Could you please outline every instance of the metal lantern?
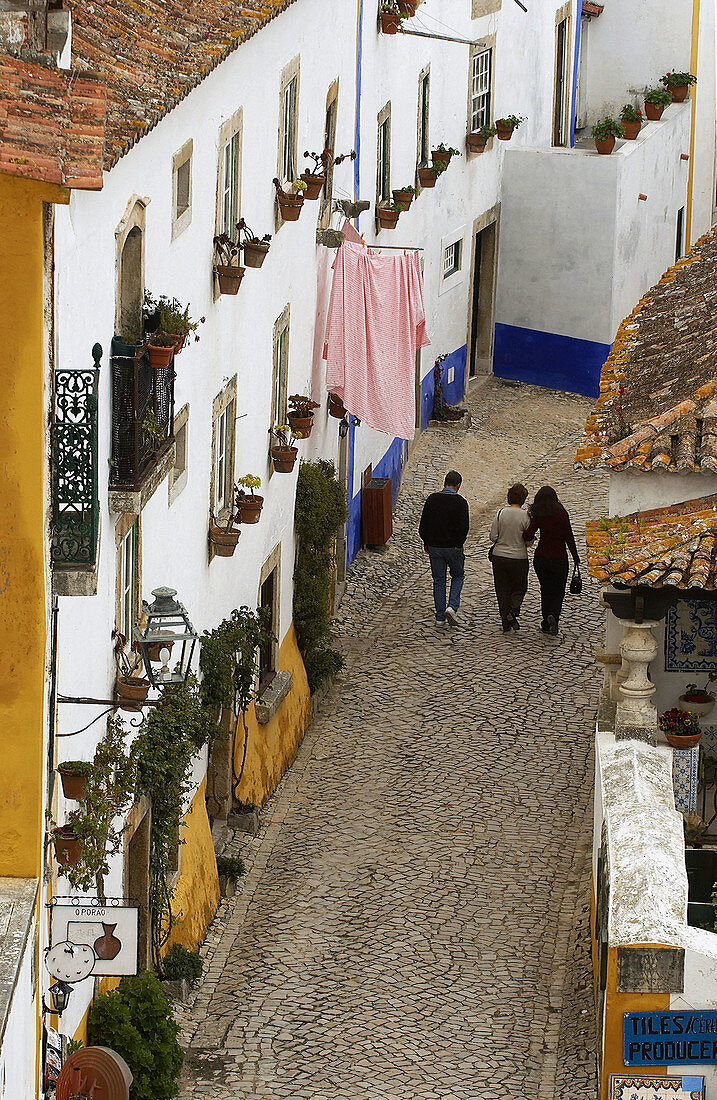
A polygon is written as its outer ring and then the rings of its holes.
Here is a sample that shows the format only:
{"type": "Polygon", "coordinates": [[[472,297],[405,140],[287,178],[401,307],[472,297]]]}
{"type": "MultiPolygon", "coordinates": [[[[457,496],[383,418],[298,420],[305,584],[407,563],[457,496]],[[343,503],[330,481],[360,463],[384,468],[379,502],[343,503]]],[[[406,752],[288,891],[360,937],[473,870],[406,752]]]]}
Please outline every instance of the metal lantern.
{"type": "Polygon", "coordinates": [[[176,589],[161,587],[152,591],[153,603],[142,605],[146,615],[146,626],[143,633],[135,626],[134,631],[144,662],[147,676],[153,686],[160,688],[172,684],[184,684],[189,676],[194,652],[198,637],[183,605],[176,598],[176,589]]]}
{"type": "Polygon", "coordinates": [[[66,1008],[73,989],[72,985],[62,981],[58,981],[49,987],[50,1011],[60,1016],[66,1008]]]}

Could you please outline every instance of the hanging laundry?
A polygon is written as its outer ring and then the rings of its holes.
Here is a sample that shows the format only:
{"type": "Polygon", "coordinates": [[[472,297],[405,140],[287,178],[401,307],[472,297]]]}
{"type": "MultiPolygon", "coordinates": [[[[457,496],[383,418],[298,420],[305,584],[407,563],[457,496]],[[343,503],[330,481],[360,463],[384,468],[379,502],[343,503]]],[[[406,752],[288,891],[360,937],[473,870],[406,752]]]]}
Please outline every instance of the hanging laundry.
{"type": "Polygon", "coordinates": [[[327,361],[326,382],[328,390],[341,397],[347,410],[375,429],[401,439],[412,439],[415,433],[415,368],[417,349],[431,343],[426,331],[422,275],[417,251],[406,254],[381,254],[348,240],[340,247],[335,261],[323,357],[327,361]]]}

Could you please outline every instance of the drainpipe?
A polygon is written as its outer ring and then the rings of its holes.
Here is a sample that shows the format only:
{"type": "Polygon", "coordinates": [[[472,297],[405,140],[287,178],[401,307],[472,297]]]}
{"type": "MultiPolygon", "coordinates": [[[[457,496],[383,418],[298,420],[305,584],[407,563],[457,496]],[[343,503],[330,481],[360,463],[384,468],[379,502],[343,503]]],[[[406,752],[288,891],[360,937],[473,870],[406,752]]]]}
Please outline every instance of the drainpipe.
{"type": "MultiPolygon", "coordinates": [[[[696,112],[698,89],[699,85],[695,84],[690,87],[691,109],[690,134],[690,156],[688,174],[687,207],[686,214],[686,252],[690,249],[693,243],[692,232],[692,217],[694,178],[695,148],[696,112]]],[[[697,76],[700,14],[700,0],[693,0],[690,71],[697,76]]]]}

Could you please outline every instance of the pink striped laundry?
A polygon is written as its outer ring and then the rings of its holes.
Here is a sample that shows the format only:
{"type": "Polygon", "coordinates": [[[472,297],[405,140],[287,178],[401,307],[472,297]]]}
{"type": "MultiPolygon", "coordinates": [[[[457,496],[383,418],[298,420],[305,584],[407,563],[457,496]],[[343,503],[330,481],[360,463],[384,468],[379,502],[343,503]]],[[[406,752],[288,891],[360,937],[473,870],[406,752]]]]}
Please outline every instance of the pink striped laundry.
{"type": "Polygon", "coordinates": [[[347,240],[340,248],[335,261],[324,348],[327,389],[341,397],[347,410],[375,429],[401,439],[412,439],[415,433],[415,366],[417,349],[431,343],[426,331],[422,276],[418,253],[381,254],[347,240]]]}

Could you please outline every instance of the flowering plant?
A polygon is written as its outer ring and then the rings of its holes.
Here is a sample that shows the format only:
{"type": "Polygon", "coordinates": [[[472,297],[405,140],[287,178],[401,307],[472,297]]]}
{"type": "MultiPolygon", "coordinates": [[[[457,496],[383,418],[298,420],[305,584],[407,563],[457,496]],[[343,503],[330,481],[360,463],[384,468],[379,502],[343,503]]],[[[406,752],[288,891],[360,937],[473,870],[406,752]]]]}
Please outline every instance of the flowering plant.
{"type": "Polygon", "coordinates": [[[669,72],[659,79],[667,87],[679,87],[687,85],[689,86],[697,83],[697,78],[692,74],[688,72],[669,72]]]}
{"type": "Polygon", "coordinates": [[[644,96],[645,102],[656,107],[664,107],[672,103],[672,98],[669,92],[664,89],[658,88],[647,91],[644,96]]]}
{"type": "Polygon", "coordinates": [[[659,716],[658,723],[662,732],[678,736],[700,735],[701,729],[697,715],[673,707],[659,716]]]}
{"type": "Polygon", "coordinates": [[[625,104],[622,109],[620,115],[621,120],[629,122],[643,121],[643,117],[642,112],[639,108],[635,108],[632,104],[625,104]]]}
{"type": "Polygon", "coordinates": [[[295,442],[295,438],[290,425],[275,425],[272,430],[272,434],[276,441],[275,446],[282,448],[292,448],[295,442]]]}
{"type": "Polygon", "coordinates": [[[241,487],[241,495],[245,495],[242,490],[245,489],[249,489],[251,497],[255,498],[254,489],[261,488],[261,479],[257,475],[247,474],[242,477],[237,479],[237,486],[241,487]]]}
{"type": "Polygon", "coordinates": [[[591,135],[595,140],[601,141],[610,137],[623,138],[624,134],[622,128],[618,122],[610,117],[608,117],[603,120],[599,120],[592,128],[591,135]]]}

